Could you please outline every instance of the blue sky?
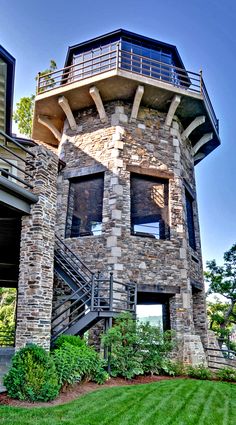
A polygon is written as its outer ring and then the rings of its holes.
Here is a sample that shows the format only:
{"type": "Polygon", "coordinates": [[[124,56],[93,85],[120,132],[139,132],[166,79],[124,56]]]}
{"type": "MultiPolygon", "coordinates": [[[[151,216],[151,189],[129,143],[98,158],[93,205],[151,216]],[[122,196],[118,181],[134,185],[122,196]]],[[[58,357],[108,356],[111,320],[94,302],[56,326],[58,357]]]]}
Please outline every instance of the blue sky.
{"type": "Polygon", "coordinates": [[[205,82],[216,113],[220,121],[220,133],[222,145],[196,167],[196,172],[203,255],[205,261],[214,258],[220,261],[223,253],[236,241],[236,193],[235,189],[236,179],[236,133],[235,129],[236,115],[234,72],[236,68],[236,2],[232,0],[221,1],[217,0],[181,0],[177,2],[172,0],[161,1],[157,0],[134,1],[126,0],[114,1],[110,0],[86,1],[77,0],[40,2],[32,0],[0,0],[0,42],[17,60],[15,87],[15,101],[34,92],[35,88],[35,77],[38,72],[48,67],[50,59],[54,59],[59,67],[63,66],[68,46],[118,28],[123,28],[176,45],[187,69],[198,72],[202,68],[205,82]]]}

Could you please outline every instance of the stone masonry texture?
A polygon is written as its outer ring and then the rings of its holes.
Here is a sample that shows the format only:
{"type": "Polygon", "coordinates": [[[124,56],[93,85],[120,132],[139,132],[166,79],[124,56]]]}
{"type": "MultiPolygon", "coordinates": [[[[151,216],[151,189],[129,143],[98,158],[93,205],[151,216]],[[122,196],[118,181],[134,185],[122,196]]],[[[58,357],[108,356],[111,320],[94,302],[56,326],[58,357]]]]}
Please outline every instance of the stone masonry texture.
{"type": "Polygon", "coordinates": [[[77,131],[70,130],[66,120],[59,150],[60,158],[67,164],[58,175],[58,186],[56,231],[91,270],[106,273],[113,271],[115,279],[135,282],[138,287],[145,285],[146,290],[161,287],[164,294],[168,294],[169,299],[171,328],[182,338],[185,352],[180,355],[187,362],[197,362],[197,346],[199,345],[199,362],[203,355],[201,342],[206,342],[206,314],[199,226],[193,159],[191,153],[191,144],[189,140],[182,141],[181,136],[183,129],[176,116],[171,127],[165,126],[166,114],[141,106],[136,122],[129,123],[132,105],[126,102],[117,101],[104,104],[108,120],[107,124],[102,124],[95,108],[86,109],[76,113],[77,131]],[[131,172],[167,179],[169,191],[168,210],[169,238],[164,240],[131,235],[130,208],[131,204],[130,189],[130,176],[131,172]],[[104,172],[103,210],[102,215],[102,234],[97,236],[69,237],[68,226],[70,227],[70,185],[71,179],[90,175],[104,172]],[[196,251],[189,247],[185,195],[186,186],[193,196],[193,210],[196,245],[196,251]]]}
{"type": "Polygon", "coordinates": [[[43,146],[37,146],[32,149],[36,155],[34,162],[34,192],[39,198],[38,202],[31,206],[31,214],[22,218],[21,242],[20,255],[20,267],[18,287],[17,321],[16,330],[16,350],[22,347],[29,343],[33,343],[38,344],[49,350],[50,345],[51,329],[51,318],[53,287],[54,242],[57,192],[56,188],[58,157],[43,146]]]}

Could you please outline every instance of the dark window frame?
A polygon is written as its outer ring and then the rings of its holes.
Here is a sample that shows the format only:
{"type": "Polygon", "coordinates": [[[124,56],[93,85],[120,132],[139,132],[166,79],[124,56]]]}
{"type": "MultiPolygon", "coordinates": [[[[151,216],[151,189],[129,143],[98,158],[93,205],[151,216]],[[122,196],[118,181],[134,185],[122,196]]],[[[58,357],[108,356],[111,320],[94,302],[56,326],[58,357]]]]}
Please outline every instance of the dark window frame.
{"type": "Polygon", "coordinates": [[[152,238],[156,240],[170,240],[169,217],[169,179],[157,177],[155,176],[130,172],[130,205],[131,235],[152,238]],[[139,180],[144,183],[145,179],[148,183],[147,188],[144,193],[148,193],[148,186],[152,184],[163,185],[163,191],[164,207],[162,208],[157,206],[153,208],[151,197],[149,199],[147,198],[150,205],[150,210],[153,211],[149,214],[138,215],[136,209],[136,203],[135,199],[138,194],[134,193],[138,191],[134,187],[136,183],[134,184],[135,179],[139,180]],[[137,229],[137,226],[140,226],[140,230],[137,229]],[[152,228],[154,229],[152,233],[152,228]]]}
{"type": "Polygon", "coordinates": [[[70,184],[69,188],[68,201],[65,235],[66,238],[68,238],[91,236],[97,236],[101,235],[102,231],[103,208],[104,186],[104,172],[100,172],[93,174],[89,174],[70,179],[70,184]],[[76,201],[76,186],[78,184],[77,195],[81,195],[80,191],[84,191],[82,201],[85,205],[83,210],[78,200],[76,201]],[[92,211],[92,203],[95,198],[93,191],[95,190],[95,186],[97,186],[96,195],[99,196],[99,202],[92,211]],[[76,203],[77,201],[77,209],[78,215],[75,214],[76,208],[76,203]],[[97,181],[97,184],[93,186],[93,182],[97,181]],[[91,191],[88,189],[91,183],[91,191]]]}
{"type": "Polygon", "coordinates": [[[195,228],[194,211],[195,205],[194,207],[195,201],[195,197],[194,199],[193,193],[191,193],[185,185],[185,194],[186,218],[188,233],[188,242],[190,247],[191,247],[195,252],[197,248],[196,245],[196,235],[195,228]]]}

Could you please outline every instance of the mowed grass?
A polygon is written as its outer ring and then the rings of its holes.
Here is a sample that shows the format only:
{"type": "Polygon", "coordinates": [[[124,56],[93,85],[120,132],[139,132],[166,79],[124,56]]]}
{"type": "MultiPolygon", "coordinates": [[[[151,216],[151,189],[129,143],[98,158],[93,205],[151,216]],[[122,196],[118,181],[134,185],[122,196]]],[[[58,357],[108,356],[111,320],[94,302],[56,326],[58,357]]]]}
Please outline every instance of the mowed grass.
{"type": "Polygon", "coordinates": [[[162,381],[144,385],[117,387],[102,389],[86,395],[68,404],[54,407],[40,408],[19,408],[7,406],[0,407],[0,424],[9,425],[57,425],[61,424],[74,425],[167,425],[236,425],[236,385],[227,383],[179,379],[177,380],[162,381]]]}

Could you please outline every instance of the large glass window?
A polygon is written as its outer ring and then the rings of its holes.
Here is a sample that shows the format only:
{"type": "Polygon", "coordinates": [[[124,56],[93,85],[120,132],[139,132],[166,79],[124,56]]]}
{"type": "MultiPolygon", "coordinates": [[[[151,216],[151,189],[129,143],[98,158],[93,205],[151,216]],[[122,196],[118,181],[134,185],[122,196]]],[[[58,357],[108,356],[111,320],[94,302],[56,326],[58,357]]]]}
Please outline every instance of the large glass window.
{"type": "Polygon", "coordinates": [[[149,76],[173,83],[173,78],[175,81],[177,77],[175,74],[173,66],[172,53],[163,52],[160,48],[160,50],[156,50],[139,45],[132,42],[122,40],[121,46],[122,50],[121,61],[121,68],[130,70],[134,72],[149,76]]]}
{"type": "Polygon", "coordinates": [[[104,179],[104,175],[100,173],[100,174],[93,175],[71,180],[68,209],[67,224],[66,237],[77,237],[101,234],[102,218],[103,195],[104,179]]]}
{"type": "Polygon", "coordinates": [[[77,80],[85,78],[98,73],[106,71],[115,67],[116,63],[116,50],[117,42],[112,42],[107,44],[73,56],[73,64],[74,66],[70,76],[70,80],[77,80]]]}
{"type": "Polygon", "coordinates": [[[131,233],[134,235],[152,237],[158,239],[165,239],[169,237],[168,212],[168,181],[149,176],[145,176],[137,174],[131,174],[131,233]]]}
{"type": "Polygon", "coordinates": [[[194,221],[193,206],[194,200],[191,195],[188,191],[189,190],[185,189],[186,203],[187,224],[188,230],[189,244],[192,249],[196,250],[196,243],[195,234],[194,221]]]}

